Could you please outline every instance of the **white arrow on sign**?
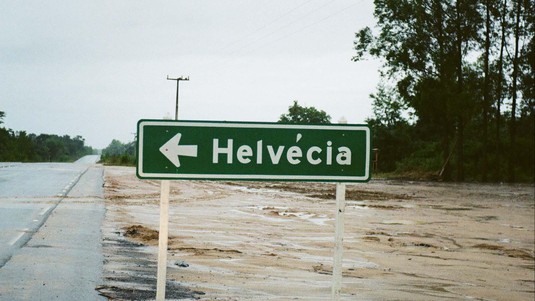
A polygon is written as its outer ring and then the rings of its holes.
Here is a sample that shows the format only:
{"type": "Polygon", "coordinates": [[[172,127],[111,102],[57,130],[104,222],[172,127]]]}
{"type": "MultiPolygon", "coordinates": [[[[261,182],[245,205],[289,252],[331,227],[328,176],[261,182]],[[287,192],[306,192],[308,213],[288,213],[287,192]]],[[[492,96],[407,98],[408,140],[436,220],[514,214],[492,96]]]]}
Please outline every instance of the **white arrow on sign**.
{"type": "Polygon", "coordinates": [[[177,133],[175,136],[168,141],[159,149],[161,153],[167,157],[177,168],[180,167],[179,155],[180,156],[197,157],[197,145],[178,145],[181,138],[181,133],[177,133]]]}

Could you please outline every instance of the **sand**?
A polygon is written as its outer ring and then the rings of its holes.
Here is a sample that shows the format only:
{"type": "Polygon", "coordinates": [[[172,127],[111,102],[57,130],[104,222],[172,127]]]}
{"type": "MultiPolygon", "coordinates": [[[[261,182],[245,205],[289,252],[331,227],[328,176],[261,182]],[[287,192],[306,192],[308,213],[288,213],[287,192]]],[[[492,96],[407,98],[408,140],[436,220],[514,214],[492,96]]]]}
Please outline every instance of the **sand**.
{"type": "MultiPolygon", "coordinates": [[[[493,185],[373,180],[369,183],[347,185],[346,200],[342,300],[533,300],[535,296],[535,206],[533,185],[493,185]]],[[[168,299],[229,300],[331,300],[335,205],[335,183],[172,181],[171,186],[168,261],[168,299]]],[[[105,258],[105,282],[98,290],[111,299],[154,299],[158,237],[160,182],[136,179],[134,168],[106,167],[105,174],[106,216],[103,228],[105,258]]]]}

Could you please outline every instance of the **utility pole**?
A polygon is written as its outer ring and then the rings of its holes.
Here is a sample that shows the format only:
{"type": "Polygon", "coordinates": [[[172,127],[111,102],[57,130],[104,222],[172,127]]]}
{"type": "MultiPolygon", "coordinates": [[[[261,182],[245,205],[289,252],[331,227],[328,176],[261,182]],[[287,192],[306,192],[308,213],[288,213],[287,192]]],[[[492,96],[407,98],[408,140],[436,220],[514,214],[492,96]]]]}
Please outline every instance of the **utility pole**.
{"type": "Polygon", "coordinates": [[[189,76],[187,77],[181,76],[177,78],[171,78],[168,76],[167,75],[167,80],[174,80],[177,82],[176,97],[175,117],[175,120],[178,120],[178,108],[179,90],[179,82],[182,81],[189,81],[189,76]]]}

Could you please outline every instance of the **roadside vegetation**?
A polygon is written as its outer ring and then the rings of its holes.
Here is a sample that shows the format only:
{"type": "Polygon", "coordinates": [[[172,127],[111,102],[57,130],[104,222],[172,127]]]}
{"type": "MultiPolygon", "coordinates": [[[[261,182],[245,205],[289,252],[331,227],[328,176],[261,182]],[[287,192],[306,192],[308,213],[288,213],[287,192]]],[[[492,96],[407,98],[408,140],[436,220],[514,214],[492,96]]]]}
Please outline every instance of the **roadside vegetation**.
{"type": "Polygon", "coordinates": [[[136,162],[136,146],[134,142],[123,143],[119,141],[114,139],[106,148],[102,150],[101,159],[101,163],[108,165],[133,166],[135,166],[136,162]]]}
{"type": "Polygon", "coordinates": [[[85,140],[82,136],[71,137],[67,135],[61,136],[50,134],[29,134],[25,131],[14,131],[1,126],[5,116],[5,112],[0,111],[0,162],[71,162],[76,160],[83,156],[96,153],[91,147],[85,145],[85,140]]]}
{"type": "Polygon", "coordinates": [[[356,33],[354,62],[371,57],[382,60],[382,81],[372,96],[374,116],[367,121],[373,129],[373,146],[378,154],[375,170],[401,175],[430,177],[443,180],[497,182],[534,182],[535,150],[535,5],[533,1],[520,0],[440,1],[409,1],[388,0],[375,2],[374,16],[378,22],[375,28],[366,27],[356,33]]]}
{"type": "Polygon", "coordinates": [[[288,108],[288,113],[282,114],[278,121],[279,123],[298,124],[331,124],[331,118],[325,111],[317,109],[313,107],[307,107],[299,105],[297,100],[294,100],[293,104],[288,108]]]}

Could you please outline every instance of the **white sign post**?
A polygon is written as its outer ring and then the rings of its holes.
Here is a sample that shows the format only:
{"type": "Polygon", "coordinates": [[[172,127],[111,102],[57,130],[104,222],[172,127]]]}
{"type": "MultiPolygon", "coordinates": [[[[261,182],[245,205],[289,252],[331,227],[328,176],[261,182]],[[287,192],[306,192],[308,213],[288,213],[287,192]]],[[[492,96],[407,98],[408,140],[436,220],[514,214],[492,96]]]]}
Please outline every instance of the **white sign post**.
{"type": "Polygon", "coordinates": [[[339,300],[341,291],[342,281],[343,253],[344,220],[345,207],[345,203],[346,183],[336,183],[336,206],[335,229],[335,240],[333,260],[333,273],[332,296],[332,300],[339,300]]]}
{"type": "Polygon", "coordinates": [[[167,268],[167,257],[168,235],[169,202],[170,186],[170,180],[162,180],[161,183],[160,206],[160,214],[159,237],[159,249],[158,253],[157,276],[157,280],[156,301],[164,301],[165,299],[166,272],[167,268]]]}
{"type": "MultiPolygon", "coordinates": [[[[160,213],[159,236],[158,263],[157,261],[157,278],[156,297],[156,301],[165,301],[167,262],[168,232],[170,186],[170,180],[161,180],[160,202],[160,213]]],[[[178,108],[178,92],[177,93],[177,110],[178,108]]],[[[175,119],[177,119],[177,115],[175,115],[175,119]]],[[[178,91],[178,85],[176,90],[178,91]]]]}

